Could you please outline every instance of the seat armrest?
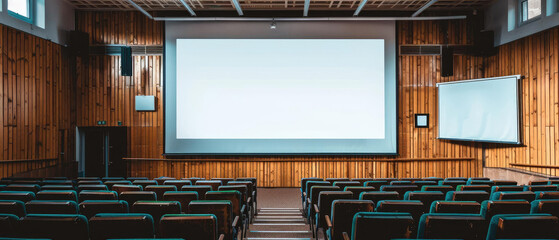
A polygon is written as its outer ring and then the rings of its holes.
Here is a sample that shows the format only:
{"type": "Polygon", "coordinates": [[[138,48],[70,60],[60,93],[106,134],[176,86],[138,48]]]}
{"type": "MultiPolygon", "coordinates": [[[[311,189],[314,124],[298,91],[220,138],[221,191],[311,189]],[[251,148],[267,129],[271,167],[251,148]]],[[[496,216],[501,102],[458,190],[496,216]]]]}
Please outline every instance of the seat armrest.
{"type": "Polygon", "coordinates": [[[246,205],[243,204],[242,208],[241,209],[241,214],[244,214],[246,210],[246,205]]]}
{"type": "Polygon", "coordinates": [[[349,236],[348,236],[347,232],[343,232],[342,234],[343,236],[343,240],[350,240],[349,236]]]}
{"type": "Polygon", "coordinates": [[[326,225],[328,229],[332,228],[332,224],[329,216],[327,215],[325,215],[326,225]]]}
{"type": "Polygon", "coordinates": [[[252,197],[248,197],[247,199],[247,203],[251,204],[252,202],[252,197]]]}
{"type": "Polygon", "coordinates": [[[220,234],[219,239],[217,240],[224,240],[224,236],[225,238],[224,234],[220,234]]]}
{"type": "Polygon", "coordinates": [[[302,192],[304,197],[306,198],[306,192],[302,192]]]}
{"type": "Polygon", "coordinates": [[[240,216],[235,216],[234,220],[232,224],[233,229],[234,228],[237,228],[238,227],[239,217],[240,216]]]}
{"type": "Polygon", "coordinates": [[[311,202],[310,198],[307,198],[307,203],[310,204],[311,204],[311,202]]]}
{"type": "Polygon", "coordinates": [[[316,214],[317,212],[317,214],[320,213],[319,209],[317,205],[317,204],[312,205],[314,206],[314,210],[316,214]]]}

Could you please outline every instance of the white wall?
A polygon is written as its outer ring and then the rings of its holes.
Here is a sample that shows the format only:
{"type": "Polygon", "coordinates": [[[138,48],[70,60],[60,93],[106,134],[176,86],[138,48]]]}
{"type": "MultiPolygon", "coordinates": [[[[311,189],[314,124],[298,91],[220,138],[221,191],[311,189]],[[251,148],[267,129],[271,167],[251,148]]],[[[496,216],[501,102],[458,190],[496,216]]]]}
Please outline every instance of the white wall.
{"type": "Polygon", "coordinates": [[[63,0],[45,0],[45,10],[46,20],[44,29],[34,25],[15,18],[9,15],[7,9],[7,0],[1,0],[3,6],[0,15],[0,24],[2,24],[17,29],[51,41],[62,45],[66,45],[66,31],[75,29],[75,12],[73,6],[63,0]]]}
{"type": "MultiPolygon", "coordinates": [[[[545,9],[542,9],[542,17],[538,20],[518,26],[518,17],[517,10],[519,2],[518,0],[496,0],[486,9],[485,22],[486,30],[493,30],[495,34],[494,45],[497,46],[505,44],[513,41],[559,25],[559,13],[555,12],[553,14],[545,12],[545,9]]],[[[548,5],[558,0],[542,0],[543,3],[548,5]]]]}

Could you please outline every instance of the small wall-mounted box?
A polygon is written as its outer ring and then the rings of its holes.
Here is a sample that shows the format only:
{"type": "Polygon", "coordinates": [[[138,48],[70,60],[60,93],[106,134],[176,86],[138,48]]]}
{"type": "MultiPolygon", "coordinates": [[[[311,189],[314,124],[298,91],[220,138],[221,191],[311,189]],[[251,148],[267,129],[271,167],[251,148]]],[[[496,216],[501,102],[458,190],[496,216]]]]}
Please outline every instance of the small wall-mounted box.
{"type": "Polygon", "coordinates": [[[155,96],[135,96],[135,110],[138,111],[155,111],[155,96]]]}

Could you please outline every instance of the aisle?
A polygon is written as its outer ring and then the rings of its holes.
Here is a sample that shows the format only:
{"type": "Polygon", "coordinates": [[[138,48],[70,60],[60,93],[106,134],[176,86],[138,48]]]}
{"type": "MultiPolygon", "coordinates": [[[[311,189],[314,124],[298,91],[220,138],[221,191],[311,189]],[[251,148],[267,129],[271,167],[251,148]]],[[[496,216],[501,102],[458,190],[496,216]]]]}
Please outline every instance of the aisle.
{"type": "Polygon", "coordinates": [[[258,188],[258,212],[248,230],[246,236],[245,240],[312,240],[312,233],[309,226],[306,222],[301,209],[300,190],[296,188],[258,188]]]}
{"type": "Polygon", "coordinates": [[[312,240],[312,233],[300,209],[296,208],[260,208],[253,222],[249,227],[246,238],[248,240],[270,240],[274,239],[283,240],[312,240]]]}

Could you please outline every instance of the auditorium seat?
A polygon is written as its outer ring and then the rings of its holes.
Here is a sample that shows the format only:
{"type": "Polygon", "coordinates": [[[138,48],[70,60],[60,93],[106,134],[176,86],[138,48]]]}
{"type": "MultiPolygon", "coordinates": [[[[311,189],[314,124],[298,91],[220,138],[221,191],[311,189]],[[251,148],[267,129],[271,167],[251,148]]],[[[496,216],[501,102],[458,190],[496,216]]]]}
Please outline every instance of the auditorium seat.
{"type": "Polygon", "coordinates": [[[364,187],[364,183],[368,181],[372,181],[372,178],[353,178],[349,180],[352,181],[356,181],[360,183],[362,187],[363,185],[364,187]]]}
{"type": "Polygon", "coordinates": [[[157,234],[158,230],[159,221],[162,216],[166,214],[180,214],[182,212],[180,202],[176,201],[137,201],[131,206],[130,213],[146,213],[152,216],[154,221],[155,231],[157,234]]]}
{"type": "Polygon", "coordinates": [[[86,190],[79,192],[78,197],[80,202],[82,202],[88,200],[118,200],[118,195],[115,191],[97,190],[86,190]]]}
{"type": "Polygon", "coordinates": [[[538,180],[536,181],[530,181],[528,185],[548,185],[549,183],[549,181],[547,180],[538,180]]]}
{"type": "Polygon", "coordinates": [[[425,207],[421,201],[413,200],[384,200],[378,202],[375,211],[378,212],[392,212],[408,213],[412,216],[414,221],[414,225],[412,226],[411,230],[415,235],[417,232],[417,224],[420,218],[425,212],[425,207]]]}
{"type": "Polygon", "coordinates": [[[175,238],[209,240],[218,240],[219,237],[217,223],[217,217],[212,214],[166,214],[161,218],[160,225],[160,230],[157,237],[166,238],[175,238]]]}
{"type": "Polygon", "coordinates": [[[201,180],[205,180],[205,178],[195,177],[190,177],[188,178],[181,178],[181,180],[190,180],[193,185],[195,185],[197,181],[201,180]]]}
{"type": "Polygon", "coordinates": [[[372,192],[362,192],[359,198],[361,200],[368,200],[373,201],[375,205],[380,201],[385,200],[396,200],[400,199],[399,193],[394,191],[390,192],[386,191],[380,192],[382,191],[376,191],[372,192]]]}
{"type": "Polygon", "coordinates": [[[218,234],[224,234],[225,238],[224,240],[230,240],[237,239],[235,230],[237,229],[240,223],[240,219],[237,217],[233,218],[232,204],[228,201],[221,201],[215,200],[211,201],[207,200],[200,200],[196,201],[192,201],[189,205],[189,212],[192,214],[212,214],[217,217],[218,227],[218,234]]]}
{"type": "Polygon", "coordinates": [[[78,187],[80,185],[104,185],[102,181],[100,180],[79,180],[77,183],[78,187]]]}
{"type": "Polygon", "coordinates": [[[156,193],[151,191],[132,191],[128,192],[123,192],[119,194],[119,199],[127,202],[129,206],[131,206],[137,201],[143,200],[146,201],[154,201],[158,200],[156,193]]]}
{"type": "Polygon", "coordinates": [[[456,190],[457,186],[462,185],[466,185],[466,181],[464,180],[453,180],[448,178],[444,180],[439,182],[439,186],[440,185],[452,186],[453,190],[456,190]]]}
{"type": "Polygon", "coordinates": [[[504,185],[500,185],[498,186],[492,186],[491,193],[492,194],[496,192],[501,192],[505,191],[509,192],[516,191],[520,191],[518,192],[524,191],[524,187],[522,186],[504,185]]]}
{"type": "Polygon", "coordinates": [[[107,191],[110,189],[105,185],[78,185],[77,189],[78,193],[82,191],[88,190],[93,191],[107,191]]]}
{"type": "Polygon", "coordinates": [[[189,180],[167,180],[162,184],[165,185],[172,185],[176,186],[177,190],[181,189],[182,186],[188,186],[192,185],[191,181],[189,180]]]}
{"type": "Polygon", "coordinates": [[[515,186],[517,185],[517,181],[509,180],[503,180],[497,179],[499,180],[493,180],[495,186],[515,186]]]}
{"type": "Polygon", "coordinates": [[[527,185],[525,186],[524,187],[524,191],[530,191],[534,192],[539,191],[558,191],[558,186],[554,185],[527,185]]]}
{"type": "Polygon", "coordinates": [[[318,203],[318,199],[321,191],[338,191],[342,190],[339,187],[335,186],[312,186],[310,189],[310,194],[308,200],[307,198],[306,210],[307,208],[306,214],[308,215],[306,215],[309,220],[315,216],[314,205],[318,203]]]}
{"type": "Polygon", "coordinates": [[[129,213],[129,207],[127,201],[117,200],[88,200],[80,203],[78,207],[79,209],[79,213],[89,219],[97,214],[102,213],[129,213]]]}
{"type": "Polygon", "coordinates": [[[417,181],[422,181],[422,178],[414,178],[408,177],[406,178],[401,178],[398,180],[403,181],[409,181],[413,183],[415,183],[417,181]]]}
{"type": "Polygon", "coordinates": [[[101,240],[121,238],[154,238],[154,221],[151,215],[142,213],[127,213],[123,214],[113,213],[100,213],[89,219],[91,238],[91,240],[101,240]]]}
{"type": "Polygon", "coordinates": [[[78,214],[78,206],[75,201],[57,200],[33,200],[26,203],[25,207],[28,214],[78,214]]]}
{"type": "Polygon", "coordinates": [[[51,190],[59,190],[63,191],[68,190],[75,190],[75,188],[71,185],[43,185],[41,188],[42,191],[51,190]]]}
{"type": "Polygon", "coordinates": [[[4,237],[9,238],[18,236],[18,221],[20,217],[13,214],[8,214],[0,213],[0,237],[4,237]]]}
{"type": "Polygon", "coordinates": [[[181,191],[194,191],[198,193],[198,196],[199,200],[205,200],[205,196],[206,192],[211,191],[213,191],[212,190],[211,186],[203,185],[195,185],[191,186],[183,186],[181,189],[181,191]]]}
{"type": "Polygon", "coordinates": [[[445,178],[435,177],[426,177],[421,179],[424,181],[433,181],[437,183],[437,185],[439,181],[443,181],[444,179],[445,178]]]}
{"type": "Polygon", "coordinates": [[[448,201],[475,201],[480,203],[486,200],[489,200],[490,196],[488,192],[482,191],[451,191],[446,194],[445,200],[448,201]]]}
{"type": "Polygon", "coordinates": [[[313,221],[311,223],[311,227],[315,234],[314,236],[316,236],[317,231],[320,227],[326,229],[326,223],[325,216],[331,214],[333,200],[348,200],[353,199],[353,193],[346,191],[321,191],[319,195],[318,202],[317,204],[313,206],[315,211],[315,215],[313,221]],[[312,225],[314,221],[314,226],[312,225]]]}
{"type": "Polygon", "coordinates": [[[236,179],[230,178],[211,178],[211,180],[217,180],[222,182],[221,186],[222,185],[227,185],[230,181],[234,181],[236,179]]]}
{"type": "Polygon", "coordinates": [[[454,191],[455,189],[454,187],[447,185],[425,185],[420,189],[423,191],[439,191],[444,192],[442,193],[446,195],[448,191],[454,191]]]}
{"type": "Polygon", "coordinates": [[[381,186],[380,191],[395,191],[399,193],[399,196],[402,200],[406,192],[411,191],[415,191],[419,190],[417,186],[413,185],[383,185],[385,186],[381,186]]]}
{"type": "Polygon", "coordinates": [[[462,181],[466,182],[468,179],[469,178],[461,177],[448,177],[443,180],[448,181],[462,181]]]}
{"type": "Polygon", "coordinates": [[[477,202],[473,201],[436,201],[431,204],[429,213],[441,213],[464,214],[479,214],[481,209],[481,204],[477,202]]]}
{"type": "Polygon", "coordinates": [[[485,219],[481,216],[477,214],[459,214],[437,213],[429,213],[422,216],[419,222],[417,238],[420,239],[452,239],[475,240],[484,239],[485,235],[485,219]]]}
{"type": "Polygon", "coordinates": [[[126,185],[116,184],[111,187],[112,191],[114,191],[118,194],[122,193],[120,192],[131,191],[142,191],[143,189],[144,188],[140,185],[126,185]]]}
{"type": "Polygon", "coordinates": [[[444,200],[445,196],[442,192],[438,191],[407,191],[404,196],[404,200],[417,200],[422,202],[424,207],[424,211],[425,213],[429,212],[430,207],[432,203],[433,202],[439,200],[444,200]]]}
{"type": "Polygon", "coordinates": [[[536,194],[536,199],[559,199],[559,191],[539,191],[534,193],[536,194]]]}
{"type": "Polygon", "coordinates": [[[380,191],[381,186],[385,185],[389,185],[389,182],[387,181],[382,181],[375,180],[371,181],[368,181],[364,183],[364,186],[369,187],[373,187],[378,191],[380,191]]]}
{"type": "Polygon", "coordinates": [[[508,215],[496,215],[491,219],[486,240],[505,239],[556,239],[559,235],[559,220],[556,216],[552,216],[547,214],[532,214],[528,215],[514,214],[508,215]]]}
{"type": "Polygon", "coordinates": [[[341,190],[345,189],[345,187],[352,186],[362,186],[360,182],[354,181],[338,181],[334,182],[333,186],[337,186],[340,187],[341,190]]]}
{"type": "Polygon", "coordinates": [[[373,187],[356,187],[348,186],[343,189],[343,191],[348,191],[352,192],[353,196],[354,199],[358,200],[360,196],[361,193],[366,192],[374,191],[377,190],[373,187]]]}
{"type": "Polygon", "coordinates": [[[132,185],[132,182],[127,180],[111,180],[109,181],[105,181],[104,183],[107,187],[110,190],[114,190],[111,188],[115,185],[132,185]]]}
{"type": "Polygon", "coordinates": [[[459,185],[456,190],[457,191],[484,191],[488,193],[490,193],[492,188],[492,186],[488,185],[459,185]]]}
{"type": "Polygon", "coordinates": [[[373,181],[386,181],[388,184],[389,186],[390,182],[399,180],[396,178],[374,178],[373,181]]]}
{"type": "Polygon", "coordinates": [[[164,182],[168,180],[176,180],[176,178],[171,177],[167,177],[163,176],[162,177],[154,178],[154,179],[157,183],[157,185],[163,185],[164,182]]]}
{"type": "Polygon", "coordinates": [[[433,181],[417,180],[419,181],[414,181],[413,184],[414,185],[418,186],[418,189],[422,189],[423,186],[432,185],[437,185],[437,182],[433,181]]]}
{"type": "Polygon", "coordinates": [[[35,200],[36,196],[33,192],[15,191],[0,191],[0,200],[18,200],[23,202],[27,202],[33,200],[35,200]]]}
{"type": "Polygon", "coordinates": [[[39,185],[35,184],[9,184],[11,185],[7,185],[4,189],[4,191],[23,191],[36,193],[40,191],[41,189],[41,187],[39,185]]]}
{"type": "Polygon", "coordinates": [[[45,190],[42,188],[46,185],[54,185],[69,186],[73,186],[73,184],[74,184],[72,180],[65,180],[59,179],[61,180],[50,179],[46,179],[41,182],[41,190],[45,190]]]}
{"type": "Polygon", "coordinates": [[[332,203],[332,208],[331,213],[326,215],[325,219],[326,227],[327,227],[326,234],[329,240],[343,240],[343,233],[346,231],[351,239],[351,231],[353,218],[357,213],[362,212],[373,212],[375,207],[373,202],[369,200],[347,200],[334,200],[332,203]]]}
{"type": "Polygon", "coordinates": [[[239,219],[238,225],[241,230],[241,234],[244,234],[244,227],[247,226],[247,222],[248,218],[244,214],[246,211],[247,206],[242,202],[242,196],[240,192],[235,190],[229,190],[227,191],[210,191],[206,193],[206,200],[217,200],[230,201],[232,208],[233,218],[238,217],[239,219]]]}
{"type": "Polygon", "coordinates": [[[181,206],[181,211],[184,213],[188,213],[188,206],[190,202],[195,200],[199,200],[198,193],[193,191],[171,191],[164,193],[162,201],[176,201],[180,202],[181,206]]]}
{"type": "Polygon", "coordinates": [[[29,214],[19,220],[18,227],[18,237],[33,238],[48,238],[54,240],[89,240],[88,221],[85,216],[74,214],[29,214]]]}
{"type": "MultiPolygon", "coordinates": [[[[255,213],[257,208],[257,204],[258,196],[257,198],[258,192],[258,183],[257,178],[253,177],[244,177],[240,178],[236,178],[235,182],[236,181],[239,182],[243,182],[248,181],[252,182],[253,191],[253,195],[252,196],[248,196],[247,194],[247,198],[250,197],[251,197],[251,201],[254,206],[250,206],[251,210],[252,209],[255,213]]],[[[250,193],[248,192],[246,193],[250,195],[250,193]]]]}
{"type": "Polygon", "coordinates": [[[77,181],[81,181],[84,180],[82,181],[95,180],[101,180],[101,178],[99,177],[77,177],[76,179],[77,181]]]}
{"type": "Polygon", "coordinates": [[[62,190],[43,190],[36,193],[36,199],[39,200],[65,200],[78,202],[78,197],[76,192],[72,190],[60,191],[62,190]]]}
{"type": "Polygon", "coordinates": [[[324,180],[321,178],[312,177],[310,178],[303,178],[300,180],[301,186],[300,190],[301,194],[301,195],[302,204],[303,208],[306,202],[307,184],[307,182],[311,181],[320,182],[324,180]]]}
{"type": "Polygon", "coordinates": [[[489,200],[482,202],[480,213],[487,221],[490,221],[493,216],[500,214],[529,214],[531,209],[530,202],[523,200],[489,200]]]}
{"type": "Polygon", "coordinates": [[[536,200],[532,202],[531,203],[531,212],[532,214],[537,213],[543,213],[550,214],[554,216],[559,217],[559,199],[546,199],[542,200],[536,200]]]}
{"type": "Polygon", "coordinates": [[[492,186],[496,184],[493,181],[489,180],[483,180],[469,179],[466,184],[467,185],[483,185],[492,186]]]}
{"type": "Polygon", "coordinates": [[[131,183],[134,185],[137,185],[142,186],[143,189],[146,189],[144,188],[150,185],[158,185],[157,182],[158,181],[152,180],[135,180],[131,183]]]}
{"type": "Polygon", "coordinates": [[[349,178],[326,178],[325,181],[330,182],[331,185],[335,185],[333,184],[338,181],[342,181],[344,182],[349,181],[349,178]]]}
{"type": "Polygon", "coordinates": [[[225,186],[220,186],[217,191],[222,191],[235,190],[240,192],[242,197],[242,201],[245,203],[247,203],[248,191],[248,189],[246,185],[227,185],[225,186]]]}
{"type": "Polygon", "coordinates": [[[106,183],[108,181],[118,181],[125,180],[125,178],[123,177],[102,177],[101,180],[106,183]]]}
{"type": "MultiPolygon", "coordinates": [[[[370,240],[373,235],[375,240],[388,240],[396,238],[413,238],[412,232],[414,221],[410,213],[396,213],[374,212],[360,212],[354,215],[351,234],[353,240],[370,240]]],[[[345,235],[349,235],[346,232],[345,235]]]]}
{"type": "Polygon", "coordinates": [[[512,191],[514,192],[496,192],[491,195],[490,200],[525,200],[530,202],[531,201],[535,200],[535,193],[530,191],[526,191],[520,192],[512,191]]]}
{"type": "Polygon", "coordinates": [[[163,194],[168,191],[177,191],[177,187],[173,185],[147,185],[144,190],[147,191],[155,192],[157,196],[157,199],[163,199],[163,194]]]}
{"type": "Polygon", "coordinates": [[[212,191],[218,189],[218,187],[222,185],[222,182],[219,180],[199,180],[201,181],[197,181],[196,184],[197,185],[211,186],[212,187],[212,191]]]}
{"type": "Polygon", "coordinates": [[[389,186],[390,185],[412,185],[412,182],[410,181],[396,180],[398,181],[394,181],[390,182],[389,186]]]}
{"type": "Polygon", "coordinates": [[[127,177],[126,180],[128,180],[132,182],[139,180],[150,180],[146,177],[127,177]]]}
{"type": "Polygon", "coordinates": [[[467,181],[476,180],[491,180],[490,178],[486,177],[471,177],[467,179],[469,180],[467,181]]]}
{"type": "Polygon", "coordinates": [[[22,217],[26,215],[25,203],[21,201],[17,200],[0,200],[0,214],[11,214],[15,215],[19,217],[22,217]]]}

